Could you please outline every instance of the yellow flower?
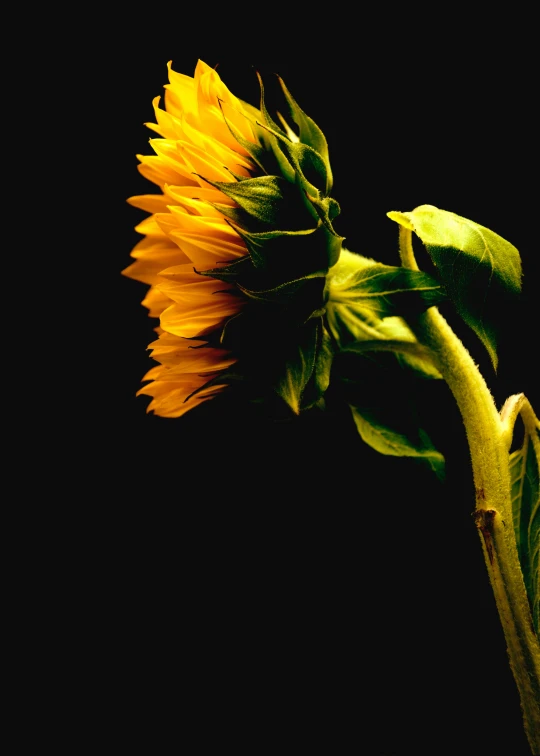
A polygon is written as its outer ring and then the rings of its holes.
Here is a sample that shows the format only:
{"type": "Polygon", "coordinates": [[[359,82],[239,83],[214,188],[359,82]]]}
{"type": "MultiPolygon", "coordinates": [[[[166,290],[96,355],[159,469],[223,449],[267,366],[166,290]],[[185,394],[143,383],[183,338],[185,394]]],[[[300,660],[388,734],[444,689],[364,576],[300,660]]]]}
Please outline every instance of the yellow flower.
{"type": "Polygon", "coordinates": [[[150,288],[143,302],[152,317],[159,318],[158,339],[150,345],[151,355],[158,363],[142,379],[148,382],[138,393],[153,396],[147,410],[164,417],[178,417],[224,388],[218,383],[194,394],[235,360],[226,350],[210,346],[205,339],[228,318],[242,310],[243,300],[232,285],[197,273],[243,257],[248,253],[244,241],[213,205],[237,206],[234,201],[206,182],[234,182],[235,176],[250,177],[258,173],[248,153],[233,136],[229,124],[242,139],[256,144],[257,140],[242,104],[226,87],[215,70],[199,60],[193,77],[176,73],[168,63],[169,83],[165,87],[165,111],[159,108],[159,96],[153,101],[156,123],[146,124],[160,136],[149,141],[156,155],[138,155],[140,173],[159,187],[161,193],[131,197],[129,203],[151,214],[135,228],[144,237],[131,252],[136,261],[123,271],[124,275],[148,284],[150,288]]]}

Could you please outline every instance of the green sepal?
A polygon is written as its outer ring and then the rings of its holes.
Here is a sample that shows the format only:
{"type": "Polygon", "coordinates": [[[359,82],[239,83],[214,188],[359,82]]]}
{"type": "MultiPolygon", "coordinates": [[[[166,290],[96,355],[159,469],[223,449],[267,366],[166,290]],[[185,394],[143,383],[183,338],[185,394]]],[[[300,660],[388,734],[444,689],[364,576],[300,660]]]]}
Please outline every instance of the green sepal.
{"type": "Polygon", "coordinates": [[[305,311],[311,310],[310,315],[324,306],[325,279],[324,275],[317,274],[288,282],[266,290],[251,290],[238,284],[238,288],[249,298],[257,302],[288,307],[298,308],[299,303],[305,311]]]}
{"type": "Polygon", "coordinates": [[[492,231],[474,222],[430,205],[421,205],[411,212],[389,212],[388,217],[416,233],[423,243],[437,268],[449,296],[459,314],[480,339],[488,352],[494,368],[497,369],[497,349],[500,331],[507,322],[507,314],[510,304],[521,290],[521,262],[518,250],[510,243],[492,231]]]}
{"type": "Polygon", "coordinates": [[[278,79],[285,96],[288,107],[290,117],[299,128],[299,135],[300,141],[312,147],[321,157],[325,163],[327,175],[327,185],[326,189],[327,193],[331,190],[333,181],[329,158],[329,154],[327,141],[322,131],[317,125],[299,106],[293,97],[282,79],[278,75],[278,79]]]}
{"type": "Polygon", "coordinates": [[[536,438],[532,438],[526,430],[522,447],[510,454],[510,468],[512,487],[512,505],[513,523],[519,560],[528,597],[536,633],[540,637],[540,481],[539,477],[540,461],[540,436],[535,429],[536,438]]]}
{"type": "MultiPolygon", "coordinates": [[[[224,170],[226,170],[232,177],[235,181],[236,182],[242,182],[247,180],[251,177],[246,177],[245,175],[234,172],[234,171],[226,166],[223,166],[224,170]]],[[[199,176],[201,175],[195,173],[194,175],[195,175],[204,180],[206,180],[203,176],[199,176]]]]}
{"type": "Polygon", "coordinates": [[[264,86],[260,73],[256,71],[258,79],[261,93],[260,102],[260,110],[264,123],[262,123],[257,119],[256,124],[267,133],[266,141],[272,150],[283,176],[289,181],[294,182],[294,168],[289,161],[281,149],[279,142],[280,139],[287,141],[287,137],[285,133],[271,117],[266,107],[264,92],[264,86]]]}
{"type": "Polygon", "coordinates": [[[282,361],[282,351],[290,341],[294,342],[299,329],[316,319],[320,311],[318,307],[318,292],[312,289],[306,299],[299,297],[292,300],[287,307],[279,303],[258,302],[250,299],[240,312],[227,319],[220,328],[218,343],[222,348],[226,348],[247,359],[257,355],[257,360],[266,364],[265,371],[269,380],[274,366],[282,361]]]}
{"type": "Polygon", "coordinates": [[[309,382],[314,372],[317,357],[318,335],[318,324],[312,321],[296,331],[294,340],[290,345],[274,384],[275,391],[287,404],[295,414],[299,414],[301,410],[304,390],[309,382]]]}
{"type": "Polygon", "coordinates": [[[300,230],[312,224],[312,218],[294,186],[281,177],[275,176],[263,176],[245,179],[241,182],[220,182],[204,179],[208,183],[236,202],[240,209],[218,204],[211,203],[224,215],[248,231],[258,232],[264,225],[291,230],[300,230]]]}
{"type": "Polygon", "coordinates": [[[293,167],[295,176],[289,177],[286,173],[288,179],[297,181],[305,193],[317,196],[320,192],[325,197],[328,191],[328,172],[323,158],[311,147],[300,142],[293,142],[280,130],[278,131],[269,125],[259,123],[260,126],[270,132],[275,138],[274,152],[279,161],[277,149],[285,158],[288,165],[293,167]]]}
{"type": "Polygon", "coordinates": [[[306,193],[305,197],[310,207],[314,209],[318,217],[323,224],[332,236],[341,241],[338,248],[336,244],[336,252],[330,260],[330,266],[332,267],[338,262],[342,243],[346,237],[340,237],[335,231],[331,222],[340,212],[340,207],[338,202],[332,198],[328,197],[321,199],[318,197],[313,197],[306,193]]]}
{"type": "Polygon", "coordinates": [[[258,233],[250,233],[238,227],[234,227],[246,244],[255,268],[266,271],[271,278],[292,280],[305,277],[320,272],[327,272],[333,260],[339,257],[343,238],[331,233],[321,222],[317,228],[294,231],[273,231],[258,233]]]}
{"type": "MultiPolygon", "coordinates": [[[[269,175],[282,175],[290,181],[294,183],[294,169],[288,162],[284,154],[279,151],[276,155],[276,148],[277,144],[276,139],[270,131],[261,124],[262,112],[249,103],[241,101],[244,111],[248,116],[249,121],[262,151],[261,153],[256,153],[262,164],[258,163],[265,173],[269,175]]],[[[236,138],[236,133],[232,133],[236,138]]],[[[249,147],[245,147],[249,152],[249,147]]],[[[242,141],[238,140],[241,145],[242,141]]]]}
{"type": "Polygon", "coordinates": [[[219,338],[219,345],[224,348],[238,352],[247,344],[255,342],[257,335],[257,319],[251,311],[245,309],[227,319],[222,328],[219,338]]]}
{"type": "Polygon", "coordinates": [[[264,84],[260,73],[256,71],[260,89],[260,112],[264,120],[264,125],[268,127],[278,134],[283,137],[287,137],[286,132],[281,129],[281,128],[272,118],[266,107],[265,99],[264,84]]]}
{"type": "MultiPolygon", "coordinates": [[[[256,123],[260,116],[260,112],[250,104],[241,101],[243,109],[249,112],[251,116],[249,120],[256,133],[260,143],[258,144],[245,139],[240,133],[227,119],[220,104],[224,120],[231,133],[240,146],[244,148],[256,165],[260,168],[262,172],[268,175],[275,175],[281,172],[282,168],[281,164],[277,159],[269,139],[263,130],[256,123]]],[[[287,174],[292,181],[293,178],[293,170],[290,166],[287,174]]]]}
{"type": "MultiPolygon", "coordinates": [[[[246,398],[263,402],[271,401],[271,396],[280,397],[294,414],[314,406],[323,406],[324,395],[329,385],[334,352],[331,339],[320,314],[304,322],[294,315],[285,315],[285,308],[263,302],[254,306],[250,305],[241,312],[229,319],[222,328],[205,337],[211,345],[234,350],[237,360],[234,365],[209,380],[194,393],[215,385],[228,385],[241,391],[246,398]]],[[[290,301],[294,309],[298,298],[294,298],[290,301]]]]}
{"type": "Polygon", "coordinates": [[[197,274],[236,284],[237,280],[249,278],[253,274],[254,268],[252,260],[248,254],[221,267],[204,270],[201,271],[194,269],[197,274]]]}
{"type": "Polygon", "coordinates": [[[324,317],[319,317],[316,322],[317,336],[317,344],[314,370],[311,378],[304,390],[302,397],[302,410],[315,406],[320,406],[324,400],[324,396],[329,386],[334,355],[333,342],[329,333],[324,324],[324,317]]]}
{"type": "Polygon", "coordinates": [[[306,193],[312,195],[320,191],[324,197],[330,192],[331,183],[326,164],[320,154],[310,146],[299,142],[292,142],[288,140],[280,139],[284,150],[289,160],[295,169],[297,174],[300,178],[302,187],[306,193]]]}

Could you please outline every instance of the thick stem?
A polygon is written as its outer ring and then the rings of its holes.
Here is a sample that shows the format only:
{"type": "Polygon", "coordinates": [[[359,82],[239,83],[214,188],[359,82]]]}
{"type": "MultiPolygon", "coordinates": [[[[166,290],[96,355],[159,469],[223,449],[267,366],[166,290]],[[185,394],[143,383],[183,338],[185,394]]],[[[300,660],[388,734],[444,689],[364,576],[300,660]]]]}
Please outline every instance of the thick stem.
{"type": "MultiPolygon", "coordinates": [[[[482,543],[485,560],[506,640],[511,667],[520,695],[526,733],[534,756],[540,756],[540,644],[534,630],[512,525],[511,490],[507,429],[498,412],[493,398],[481,374],[469,353],[437,309],[433,306],[420,319],[416,334],[422,344],[430,349],[435,363],[453,394],[462,415],[471,456],[476,497],[475,519],[482,543]]],[[[412,248],[411,231],[400,226],[400,249],[403,265],[418,270],[412,248]]]]}

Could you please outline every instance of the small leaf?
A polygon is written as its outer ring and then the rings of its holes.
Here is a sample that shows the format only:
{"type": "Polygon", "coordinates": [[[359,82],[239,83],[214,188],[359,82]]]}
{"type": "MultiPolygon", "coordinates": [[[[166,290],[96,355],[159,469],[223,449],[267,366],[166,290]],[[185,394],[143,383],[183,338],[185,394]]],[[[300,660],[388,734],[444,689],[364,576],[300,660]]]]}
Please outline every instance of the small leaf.
{"type": "Polygon", "coordinates": [[[494,232],[474,222],[430,205],[423,205],[408,213],[390,212],[387,216],[399,224],[414,231],[422,241],[439,271],[443,283],[459,314],[475,332],[485,346],[496,370],[499,332],[504,321],[508,302],[521,291],[521,262],[518,249],[494,232]]]}
{"type": "Polygon", "coordinates": [[[515,451],[510,455],[510,468],[512,484],[512,504],[513,522],[519,558],[536,632],[540,636],[540,484],[539,479],[540,457],[540,437],[535,430],[536,436],[535,440],[526,431],[522,448],[515,451]]]}
{"type": "Polygon", "coordinates": [[[414,457],[428,464],[440,480],[444,480],[444,457],[434,447],[428,435],[422,429],[418,429],[416,439],[412,439],[396,431],[379,421],[376,413],[368,410],[360,410],[355,407],[351,406],[353,417],[358,431],[363,440],[377,451],[385,455],[414,457]]]}
{"type": "MultiPolygon", "coordinates": [[[[430,437],[430,431],[436,427],[436,415],[429,406],[426,411],[426,381],[417,371],[391,353],[375,353],[365,354],[350,352],[341,352],[335,355],[330,389],[336,388],[341,398],[350,406],[357,429],[363,440],[379,452],[388,455],[413,457],[433,470],[440,480],[444,475],[444,457],[434,446],[430,437]]],[[[427,396],[437,397],[432,391],[427,396]]]]}

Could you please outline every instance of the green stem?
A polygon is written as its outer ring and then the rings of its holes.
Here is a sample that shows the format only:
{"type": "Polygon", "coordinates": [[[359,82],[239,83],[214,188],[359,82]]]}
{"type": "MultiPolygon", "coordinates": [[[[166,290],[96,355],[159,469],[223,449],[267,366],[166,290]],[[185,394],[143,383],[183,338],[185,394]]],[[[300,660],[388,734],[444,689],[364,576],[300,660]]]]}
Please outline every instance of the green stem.
{"type": "MultiPolygon", "coordinates": [[[[511,484],[509,458],[508,424],[499,415],[493,398],[479,370],[465,347],[436,308],[432,306],[420,319],[416,330],[419,341],[431,350],[435,364],[448,384],[460,409],[465,428],[471,457],[476,498],[475,520],[481,540],[486,564],[506,640],[511,668],[520,694],[525,731],[534,756],[540,756],[540,644],[534,629],[512,525],[511,484]]],[[[403,266],[418,270],[414,255],[410,230],[400,226],[400,252],[403,266]]]]}

